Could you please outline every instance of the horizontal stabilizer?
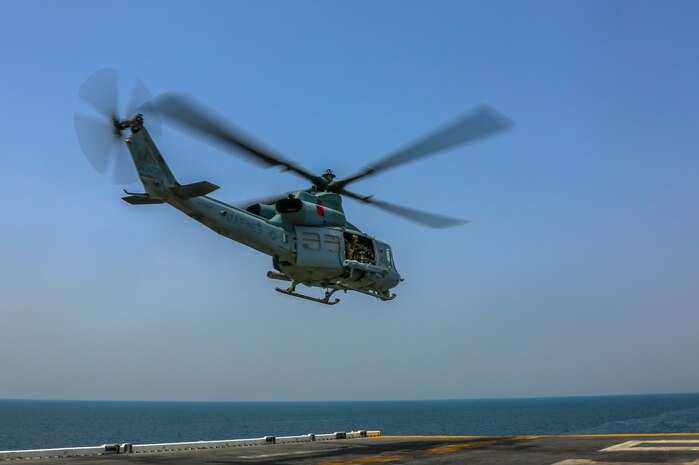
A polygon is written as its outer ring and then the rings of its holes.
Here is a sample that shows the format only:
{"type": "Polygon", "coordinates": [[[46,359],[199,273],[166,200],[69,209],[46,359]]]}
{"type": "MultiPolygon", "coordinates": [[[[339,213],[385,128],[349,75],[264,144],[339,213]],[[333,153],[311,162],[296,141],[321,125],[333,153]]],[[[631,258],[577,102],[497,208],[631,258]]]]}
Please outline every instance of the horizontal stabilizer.
{"type": "Polygon", "coordinates": [[[147,195],[130,195],[126,197],[122,197],[123,200],[130,204],[135,205],[161,204],[165,202],[160,199],[150,197],[147,195]]]}
{"type": "Polygon", "coordinates": [[[172,192],[179,196],[187,199],[206,195],[220,188],[219,187],[207,181],[201,181],[195,183],[183,185],[179,185],[171,188],[172,192]]]}

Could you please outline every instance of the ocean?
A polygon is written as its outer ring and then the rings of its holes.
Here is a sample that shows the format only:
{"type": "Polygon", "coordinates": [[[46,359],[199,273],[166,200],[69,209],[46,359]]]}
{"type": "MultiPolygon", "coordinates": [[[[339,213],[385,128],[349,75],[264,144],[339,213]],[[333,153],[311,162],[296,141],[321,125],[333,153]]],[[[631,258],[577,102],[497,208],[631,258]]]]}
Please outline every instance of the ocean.
{"type": "Polygon", "coordinates": [[[699,432],[699,394],[669,394],[661,395],[475,400],[319,402],[161,402],[0,400],[0,450],[6,450],[84,446],[126,442],[134,444],[261,437],[267,435],[281,436],[366,429],[379,430],[386,435],[520,435],[545,434],[699,432]]]}

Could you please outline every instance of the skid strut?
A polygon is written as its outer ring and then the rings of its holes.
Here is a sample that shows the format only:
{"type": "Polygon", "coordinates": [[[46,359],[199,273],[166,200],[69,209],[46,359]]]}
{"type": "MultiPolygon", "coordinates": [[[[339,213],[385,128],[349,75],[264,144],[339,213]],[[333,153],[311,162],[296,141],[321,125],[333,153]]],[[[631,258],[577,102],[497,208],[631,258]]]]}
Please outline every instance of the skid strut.
{"type": "Polygon", "coordinates": [[[292,281],[291,286],[287,289],[274,288],[276,291],[284,294],[308,300],[328,305],[333,305],[337,304],[340,300],[336,298],[332,301],[330,301],[330,297],[340,289],[326,290],[324,298],[317,298],[303,294],[297,293],[295,289],[298,283],[292,281]]]}

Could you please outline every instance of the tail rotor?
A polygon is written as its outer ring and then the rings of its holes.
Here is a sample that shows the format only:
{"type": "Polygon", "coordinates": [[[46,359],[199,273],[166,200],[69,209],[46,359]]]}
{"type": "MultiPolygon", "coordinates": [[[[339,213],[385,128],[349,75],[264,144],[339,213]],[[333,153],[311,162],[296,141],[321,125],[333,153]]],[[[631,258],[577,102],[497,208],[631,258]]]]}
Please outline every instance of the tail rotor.
{"type": "Polygon", "coordinates": [[[153,97],[140,79],[136,81],[124,114],[119,112],[119,77],[116,69],[102,69],[90,75],[80,88],[78,95],[93,111],[90,115],[77,112],[73,115],[77,138],[83,152],[94,169],[114,183],[122,185],[130,184],[138,180],[129,152],[124,142],[125,136],[124,132],[129,125],[124,123],[136,118],[139,113],[148,113],[149,130],[151,133],[158,132],[159,123],[156,112],[148,104],[153,97]]]}

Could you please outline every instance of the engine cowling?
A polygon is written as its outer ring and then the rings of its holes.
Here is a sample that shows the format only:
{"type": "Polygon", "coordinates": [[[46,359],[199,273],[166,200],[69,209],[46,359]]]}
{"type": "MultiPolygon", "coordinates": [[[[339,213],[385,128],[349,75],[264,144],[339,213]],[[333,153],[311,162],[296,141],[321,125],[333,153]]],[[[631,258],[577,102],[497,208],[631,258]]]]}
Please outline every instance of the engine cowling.
{"type": "Polygon", "coordinates": [[[296,198],[280,199],[275,205],[275,210],[284,218],[298,225],[315,226],[344,226],[346,222],[344,213],[320,204],[313,203],[296,198]]]}
{"type": "Polygon", "coordinates": [[[274,217],[277,213],[275,207],[271,205],[257,203],[246,208],[247,211],[251,213],[262,217],[266,219],[270,219],[274,217]]]}

